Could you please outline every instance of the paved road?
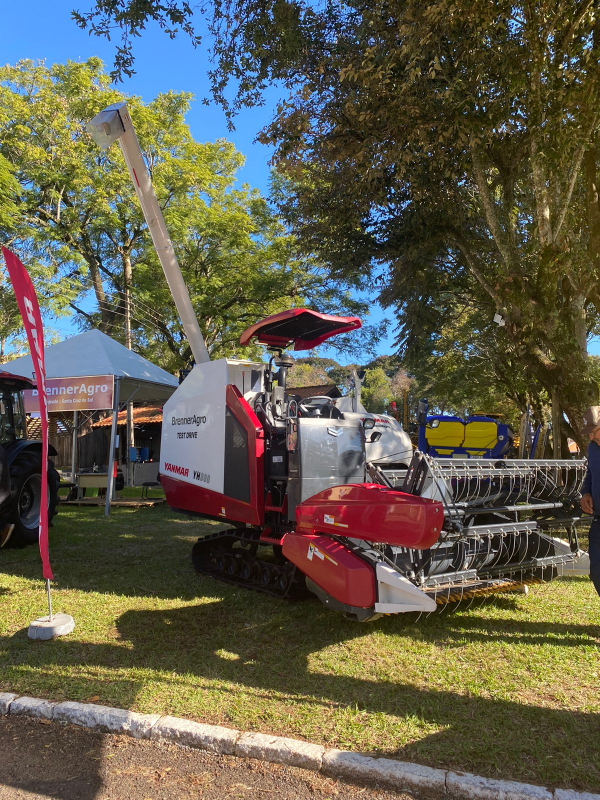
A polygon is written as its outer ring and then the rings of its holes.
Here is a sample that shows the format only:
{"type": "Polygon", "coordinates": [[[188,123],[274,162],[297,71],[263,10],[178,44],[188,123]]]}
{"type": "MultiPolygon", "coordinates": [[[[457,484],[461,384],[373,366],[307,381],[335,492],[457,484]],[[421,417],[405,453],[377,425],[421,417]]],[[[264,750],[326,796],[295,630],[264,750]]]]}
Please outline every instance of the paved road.
{"type": "Polygon", "coordinates": [[[193,800],[240,800],[271,797],[280,800],[410,800],[409,796],[335,781],[305,770],[246,759],[212,755],[201,751],[131,739],[124,736],[101,734],[76,727],[22,718],[0,718],[0,800],[41,800],[46,797],[64,800],[193,800]]]}

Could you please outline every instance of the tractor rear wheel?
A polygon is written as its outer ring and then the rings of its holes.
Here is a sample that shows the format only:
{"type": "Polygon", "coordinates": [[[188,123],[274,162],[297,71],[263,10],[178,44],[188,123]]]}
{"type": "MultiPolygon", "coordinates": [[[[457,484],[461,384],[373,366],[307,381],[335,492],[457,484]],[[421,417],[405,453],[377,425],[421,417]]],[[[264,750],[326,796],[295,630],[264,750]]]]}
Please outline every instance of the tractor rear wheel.
{"type": "MultiPolygon", "coordinates": [[[[42,461],[40,452],[27,451],[18,455],[10,466],[11,490],[11,509],[8,522],[14,523],[15,527],[11,537],[11,544],[21,547],[38,542],[39,533],[39,521],[41,502],[41,481],[42,461]]],[[[57,511],[60,478],[53,464],[49,460],[48,465],[48,519],[49,525],[57,511]]]]}

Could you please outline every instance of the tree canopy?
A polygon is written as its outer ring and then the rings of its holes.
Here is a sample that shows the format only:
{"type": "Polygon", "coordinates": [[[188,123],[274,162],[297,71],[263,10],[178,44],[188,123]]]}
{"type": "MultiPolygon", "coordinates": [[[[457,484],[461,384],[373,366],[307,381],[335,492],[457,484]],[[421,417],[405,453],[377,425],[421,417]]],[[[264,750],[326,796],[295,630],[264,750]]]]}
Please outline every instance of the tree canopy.
{"type": "MultiPolygon", "coordinates": [[[[585,337],[597,328],[600,309],[600,208],[597,191],[599,70],[597,5],[593,0],[517,2],[384,0],[312,3],[296,0],[228,1],[206,4],[215,68],[212,74],[214,96],[223,101],[228,82],[237,82],[236,104],[257,102],[266,83],[276,80],[288,90],[263,138],[276,144],[276,166],[295,187],[282,209],[308,252],[318,253],[334,276],[363,276],[375,268],[381,276],[382,299],[398,313],[400,346],[408,356],[426,352],[432,357],[458,313],[464,334],[476,308],[478,319],[471,338],[494,368],[492,378],[509,390],[515,371],[559,401],[575,431],[585,406],[598,400],[598,387],[589,370],[585,337]],[[494,361],[497,351],[506,354],[507,364],[494,361]],[[497,313],[505,325],[500,329],[491,321],[497,313]]],[[[115,24],[132,33],[144,21],[136,3],[97,2],[80,24],[115,24]]],[[[148,3],[154,12],[165,18],[164,4],[148,3]]],[[[193,27],[190,9],[177,4],[193,27]]]]}
{"type": "MultiPolygon", "coordinates": [[[[324,311],[357,313],[363,309],[339,283],[331,284],[314,258],[299,253],[294,240],[257,190],[233,185],[243,158],[227,140],[203,143],[195,142],[184,119],[192,97],[172,91],[146,103],[111,89],[99,58],[48,67],[28,61],[0,69],[0,153],[11,167],[6,182],[16,201],[3,237],[47,272],[46,294],[54,293],[54,307],[75,311],[83,328],[93,325],[122,340],[124,336],[125,292],[130,293],[133,336],[136,348],[170,370],[184,367],[191,354],[118,146],[101,153],[85,130],[85,122],[110,103],[126,99],[208,349],[216,357],[238,351],[240,333],[259,318],[294,305],[313,304],[324,311]]],[[[358,336],[350,347],[369,338],[368,328],[362,341],[358,336]]]]}

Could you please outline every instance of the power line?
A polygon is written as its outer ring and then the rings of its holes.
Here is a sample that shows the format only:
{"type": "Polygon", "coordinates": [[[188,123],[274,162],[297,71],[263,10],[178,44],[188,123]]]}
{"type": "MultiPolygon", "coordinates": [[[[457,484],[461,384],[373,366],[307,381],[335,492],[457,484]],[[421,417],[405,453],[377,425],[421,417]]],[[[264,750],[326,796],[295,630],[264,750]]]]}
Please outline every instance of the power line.
{"type": "MultiPolygon", "coordinates": [[[[152,313],[158,318],[162,318],[162,315],[150,306],[136,296],[130,293],[130,301],[133,301],[137,303],[150,313],[152,313]]],[[[114,288],[110,293],[119,295],[123,298],[126,298],[126,294],[124,291],[114,288]]]]}
{"type": "MultiPolygon", "coordinates": [[[[138,306],[137,310],[140,312],[140,316],[149,316],[149,324],[153,323],[159,328],[167,324],[163,317],[153,314],[152,312],[138,306]]],[[[112,313],[123,313],[117,311],[110,306],[107,300],[101,301],[99,299],[98,304],[100,307],[103,303],[106,309],[106,310],[112,313]]],[[[130,298],[129,302],[130,308],[132,308],[137,305],[137,301],[135,301],[130,298]]]]}
{"type": "MultiPolygon", "coordinates": [[[[139,308],[143,313],[152,315],[154,319],[161,323],[166,324],[164,317],[149,306],[131,295],[129,297],[129,302],[137,304],[139,308]]],[[[127,296],[124,292],[115,289],[111,294],[119,296],[121,300],[127,301],[127,296]]]]}
{"type": "MultiPolygon", "coordinates": [[[[153,322],[148,320],[144,322],[137,318],[130,315],[131,320],[135,322],[142,327],[149,325],[154,328],[161,333],[164,333],[164,330],[153,322]]],[[[107,308],[109,313],[120,316],[125,317],[128,315],[124,312],[120,312],[113,309],[107,308]]]]}

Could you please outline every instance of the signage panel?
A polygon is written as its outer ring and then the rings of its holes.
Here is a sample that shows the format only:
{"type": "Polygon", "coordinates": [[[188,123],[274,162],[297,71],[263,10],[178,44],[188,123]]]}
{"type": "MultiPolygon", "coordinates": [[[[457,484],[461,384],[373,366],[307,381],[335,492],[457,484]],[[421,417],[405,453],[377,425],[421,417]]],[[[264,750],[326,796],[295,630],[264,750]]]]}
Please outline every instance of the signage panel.
{"type": "MultiPolygon", "coordinates": [[[[64,412],[84,410],[100,410],[113,409],[114,375],[104,375],[102,376],[55,378],[46,378],[46,395],[48,412],[64,412]]],[[[25,409],[25,413],[36,413],[40,412],[38,389],[23,391],[25,409]]]]}

